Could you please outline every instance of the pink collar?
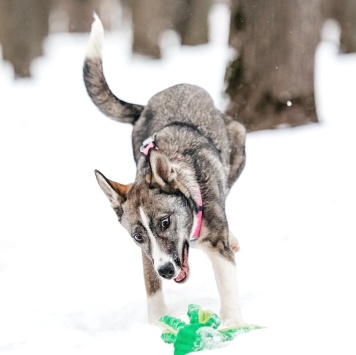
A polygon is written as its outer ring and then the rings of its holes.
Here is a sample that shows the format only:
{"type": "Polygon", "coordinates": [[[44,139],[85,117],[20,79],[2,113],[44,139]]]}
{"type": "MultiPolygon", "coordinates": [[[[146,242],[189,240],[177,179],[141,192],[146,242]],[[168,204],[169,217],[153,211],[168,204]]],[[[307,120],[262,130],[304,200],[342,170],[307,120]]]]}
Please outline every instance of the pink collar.
{"type": "MultiPolygon", "coordinates": [[[[203,205],[201,191],[199,187],[197,185],[198,199],[197,205],[198,209],[197,218],[197,223],[192,239],[195,239],[199,237],[202,224],[203,209],[203,205]]],[[[145,140],[140,148],[140,152],[147,156],[150,150],[151,149],[155,149],[159,150],[154,140],[154,137],[149,137],[149,138],[145,140]]]]}
{"type": "Polygon", "coordinates": [[[197,186],[198,194],[198,205],[197,203],[198,208],[197,219],[197,223],[192,239],[195,239],[199,237],[202,224],[203,207],[202,198],[201,192],[199,186],[197,186]]]}

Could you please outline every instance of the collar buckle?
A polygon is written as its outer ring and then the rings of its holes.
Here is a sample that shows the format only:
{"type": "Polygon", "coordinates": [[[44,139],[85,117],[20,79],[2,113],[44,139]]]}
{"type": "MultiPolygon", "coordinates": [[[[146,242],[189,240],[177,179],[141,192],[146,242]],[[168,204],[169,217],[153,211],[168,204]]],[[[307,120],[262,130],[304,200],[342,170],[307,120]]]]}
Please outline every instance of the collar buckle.
{"type": "Polygon", "coordinates": [[[156,145],[154,140],[154,136],[151,136],[145,140],[140,148],[140,152],[145,155],[147,156],[151,148],[152,149],[158,149],[156,145]]]}

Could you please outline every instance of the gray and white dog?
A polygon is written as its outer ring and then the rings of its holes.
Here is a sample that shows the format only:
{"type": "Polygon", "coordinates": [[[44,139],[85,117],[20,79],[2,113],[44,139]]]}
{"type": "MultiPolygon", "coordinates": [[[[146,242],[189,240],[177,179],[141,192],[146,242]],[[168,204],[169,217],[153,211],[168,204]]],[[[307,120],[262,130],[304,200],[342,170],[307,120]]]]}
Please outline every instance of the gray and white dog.
{"type": "Polygon", "coordinates": [[[171,87],[153,96],[145,106],[128,103],[117,98],[109,88],[103,74],[101,52],[104,30],[97,16],[93,24],[83,70],[85,84],[89,95],[95,104],[104,114],[117,121],[133,124],[132,142],[137,169],[135,181],[131,184],[125,185],[110,180],[97,170],[95,172],[99,185],[109,200],[120,222],[127,230],[136,244],[142,249],[142,253],[145,283],[147,294],[149,320],[155,322],[165,311],[165,304],[162,291],[161,278],[182,282],[189,276],[188,252],[193,239],[195,245],[203,250],[211,260],[221,301],[220,313],[225,324],[239,324],[243,323],[239,305],[234,254],[239,248],[236,238],[230,233],[225,212],[225,200],[230,189],[239,176],[245,164],[245,130],[243,126],[215,108],[212,98],[202,88],[192,85],[182,84],[171,87]]]}

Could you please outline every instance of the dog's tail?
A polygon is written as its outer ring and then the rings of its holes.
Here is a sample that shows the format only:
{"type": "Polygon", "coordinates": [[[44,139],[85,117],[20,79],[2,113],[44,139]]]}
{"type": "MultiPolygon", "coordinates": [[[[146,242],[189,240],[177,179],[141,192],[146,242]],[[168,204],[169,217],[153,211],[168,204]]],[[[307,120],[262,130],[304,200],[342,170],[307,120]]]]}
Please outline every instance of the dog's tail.
{"type": "Polygon", "coordinates": [[[128,103],[117,98],[110,89],[103,74],[102,59],[102,45],[104,34],[103,25],[95,13],[91,31],[89,42],[83,67],[83,75],[86,88],[89,95],[94,103],[104,114],[113,119],[122,122],[134,124],[139,117],[145,106],[128,103]]]}

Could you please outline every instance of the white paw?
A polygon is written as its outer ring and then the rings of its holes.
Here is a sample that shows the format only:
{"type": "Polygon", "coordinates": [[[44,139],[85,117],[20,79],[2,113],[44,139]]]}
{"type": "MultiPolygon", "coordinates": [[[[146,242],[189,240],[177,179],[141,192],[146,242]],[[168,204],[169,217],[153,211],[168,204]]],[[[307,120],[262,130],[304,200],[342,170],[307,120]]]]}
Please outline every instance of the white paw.
{"type": "Polygon", "coordinates": [[[162,316],[166,314],[167,310],[163,296],[162,291],[158,291],[155,295],[148,296],[147,300],[148,320],[150,324],[157,324],[159,320],[162,316]]]}
{"type": "Polygon", "coordinates": [[[236,237],[230,232],[229,233],[229,243],[231,250],[235,253],[236,253],[240,250],[240,246],[238,241],[236,237]]]}
{"type": "Polygon", "coordinates": [[[226,328],[234,326],[242,326],[247,324],[247,322],[242,318],[234,319],[228,318],[224,319],[223,317],[222,322],[222,328],[226,328]]]}
{"type": "Polygon", "coordinates": [[[238,305],[234,306],[236,307],[222,307],[220,312],[223,326],[225,327],[236,326],[241,326],[247,324],[243,318],[242,315],[241,311],[238,305]]]}

